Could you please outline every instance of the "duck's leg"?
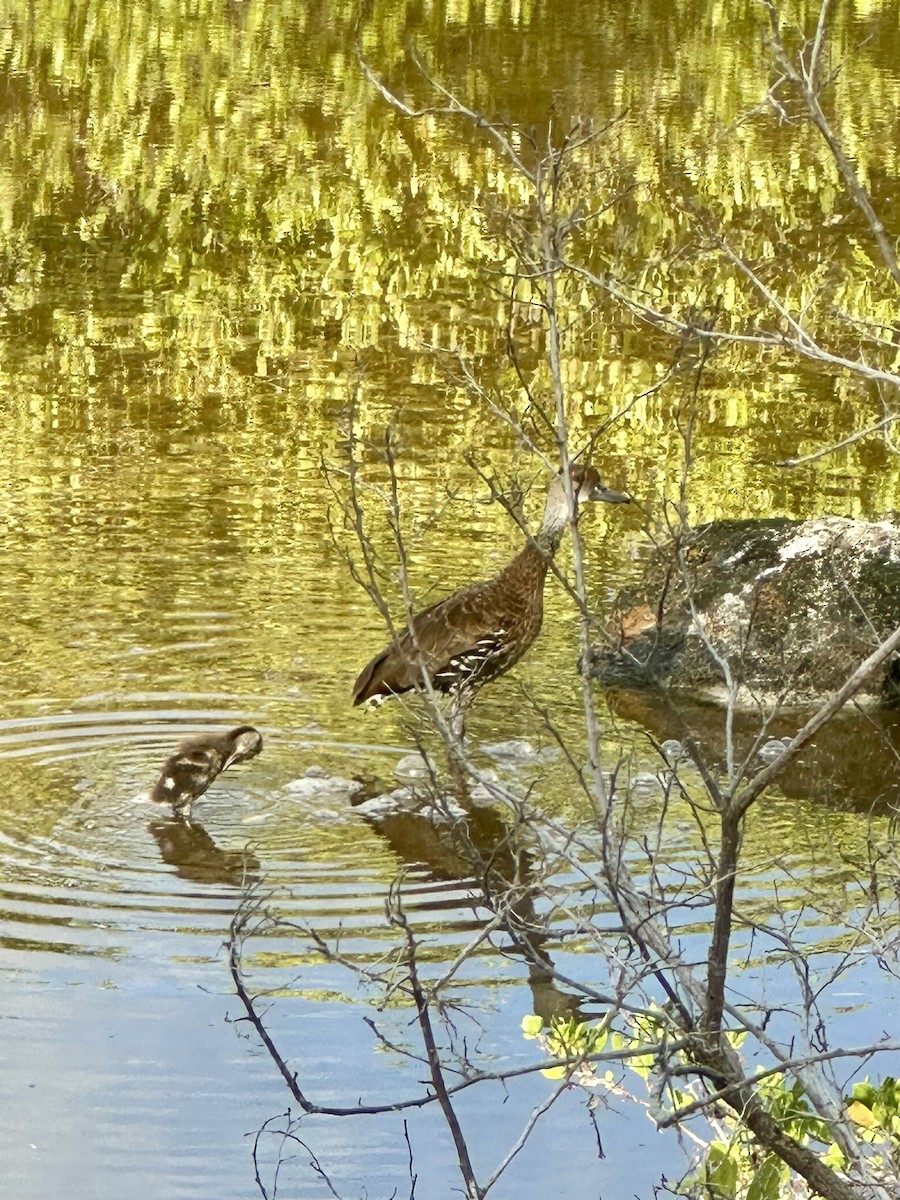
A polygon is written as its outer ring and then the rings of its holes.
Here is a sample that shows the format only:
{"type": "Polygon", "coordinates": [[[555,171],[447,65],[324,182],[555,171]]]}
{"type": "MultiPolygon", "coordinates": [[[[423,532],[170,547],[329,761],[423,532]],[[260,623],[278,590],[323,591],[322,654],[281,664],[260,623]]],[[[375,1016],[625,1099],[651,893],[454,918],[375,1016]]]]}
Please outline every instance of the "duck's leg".
{"type": "Polygon", "coordinates": [[[468,704],[466,693],[458,691],[453,694],[448,715],[448,725],[451,739],[448,747],[449,767],[452,784],[458,800],[463,803],[469,800],[469,783],[463,763],[463,758],[465,751],[465,721],[468,704]]]}
{"type": "Polygon", "coordinates": [[[455,746],[462,750],[465,743],[465,723],[467,707],[465,696],[460,692],[455,692],[452,696],[448,714],[448,725],[452,740],[455,746]]]}

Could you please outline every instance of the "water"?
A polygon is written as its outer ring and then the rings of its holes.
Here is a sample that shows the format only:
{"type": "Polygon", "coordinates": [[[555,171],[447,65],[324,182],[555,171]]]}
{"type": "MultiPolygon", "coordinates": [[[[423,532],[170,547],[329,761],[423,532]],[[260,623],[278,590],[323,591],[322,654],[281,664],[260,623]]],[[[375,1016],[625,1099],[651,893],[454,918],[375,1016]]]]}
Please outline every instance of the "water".
{"type": "MultiPolygon", "coordinates": [[[[505,563],[521,542],[478,470],[524,502],[533,525],[547,477],[519,436],[461,384],[457,350],[546,452],[554,446],[539,411],[549,395],[542,333],[526,312],[515,329],[530,402],[505,357],[509,295],[496,284],[508,254],[493,237],[495,210],[522,196],[508,170],[464,124],[400,122],[360,75],[353,48],[355,10],[339,2],[317,9],[252,0],[240,5],[0,5],[0,529],[4,530],[0,610],[0,1049],[4,1183],[13,1197],[254,1196],[253,1136],[289,1103],[283,1083],[240,1017],[221,945],[249,885],[280,921],[247,941],[244,964],[255,991],[276,994],[267,1019],[309,1096],[323,1105],[418,1095],[423,1066],[375,1047],[367,1016],[394,1042],[416,1045],[408,1006],[383,1009],[349,969],[314,953],[310,928],[366,970],[383,970],[398,946],[383,905],[400,870],[406,906],[437,974],[479,937],[488,918],[464,863],[425,822],[366,820],[328,779],[377,776],[386,786],[413,740],[403,708],[364,714],[349,704],[354,676],[385,639],[382,621],[351,576],[361,557],[345,518],[350,437],[370,488],[385,489],[385,427],[391,427],[410,574],[420,604],[505,563]],[[216,780],[186,830],[141,798],[182,737],[245,723],[263,731],[264,754],[216,780]]],[[[787,232],[772,277],[789,281],[817,254],[847,285],[838,299],[852,308],[859,221],[825,193],[835,179],[820,159],[801,172],[806,134],[757,119],[724,136],[763,96],[768,77],[757,7],[639,5],[373,6],[361,40],[372,66],[418,104],[429,92],[403,55],[411,35],[442,81],[543,138],[574,114],[625,116],[594,177],[629,197],[580,249],[591,266],[644,277],[648,262],[672,267],[646,281],[660,303],[681,301],[668,170],[674,158],[734,236],[772,221],[787,232]]],[[[897,507],[897,460],[876,440],[791,472],[778,462],[881,417],[881,398],[802,364],[728,353],[712,359],[699,392],[690,498],[693,518],[823,512],[876,518],[897,507]]],[[[571,295],[565,350],[573,444],[583,445],[612,411],[628,410],[592,451],[608,483],[633,492],[637,505],[589,514],[583,525],[592,600],[599,610],[639,571],[647,521],[656,530],[680,484],[688,378],[636,400],[669,369],[673,347],[603,297],[571,295]]],[[[871,839],[883,846],[897,771],[881,740],[864,741],[861,726],[763,802],[747,834],[745,902],[761,920],[788,919],[821,952],[841,951],[841,918],[862,901],[871,839]]],[[[561,1097],[495,1194],[571,1198],[640,1194],[684,1162],[630,1101],[601,1114],[602,1160],[580,1097],[561,1097]]],[[[574,607],[553,587],[541,640],[515,673],[486,690],[469,722],[475,748],[520,737],[542,750],[553,746],[533,696],[580,745],[574,607]]],[[[843,127],[889,227],[896,230],[897,33],[881,17],[848,7],[835,16],[834,54],[853,49],[856,86],[840,93],[843,127]]],[[[489,1062],[532,1062],[520,1017],[566,1005],[565,989],[535,976],[502,938],[480,943],[453,983],[461,1031],[489,1062]]],[[[409,1192],[408,1153],[399,1116],[339,1121],[307,1117],[298,1131],[343,1197],[409,1192]]],[[[458,1106],[480,1172],[495,1166],[550,1085],[529,1077],[462,1095],[458,1106]]],[[[605,718],[607,767],[627,756],[636,833],[656,829],[659,766],[643,735],[654,714],[619,701],[605,718]]],[[[862,957],[830,997],[847,1041],[871,1041],[897,1003],[887,975],[862,957]]],[[[408,1116],[420,1196],[446,1196],[459,1182],[450,1142],[435,1106],[408,1116]]],[[[554,813],[585,821],[562,760],[501,762],[478,749],[479,762],[539,791],[554,813]]],[[[675,808],[664,834],[664,869],[689,876],[703,849],[692,816],[675,808]]],[[[392,531],[379,491],[365,491],[365,514],[395,612],[400,612],[392,531]]],[[[302,1146],[287,1141],[279,1195],[331,1195],[302,1146]]],[[[548,952],[563,971],[584,975],[587,947],[562,922],[548,952]]],[[[746,968],[782,1000],[782,978],[751,943],[746,968]]],[[[280,1140],[260,1139],[260,1176],[271,1195],[280,1140]]],[[[680,913],[687,946],[702,946],[703,912],[680,913]]],[[[704,305],[729,297],[712,271],[704,305]]]]}

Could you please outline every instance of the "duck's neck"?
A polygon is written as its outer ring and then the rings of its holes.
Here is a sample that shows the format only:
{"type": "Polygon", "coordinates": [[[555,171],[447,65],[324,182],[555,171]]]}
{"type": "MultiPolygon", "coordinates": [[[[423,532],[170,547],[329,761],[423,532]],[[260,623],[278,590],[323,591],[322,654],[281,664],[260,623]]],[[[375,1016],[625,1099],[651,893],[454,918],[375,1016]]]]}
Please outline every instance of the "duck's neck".
{"type": "Polygon", "coordinates": [[[541,592],[552,560],[568,526],[568,509],[565,503],[565,497],[549,499],[540,527],[533,539],[529,538],[521,551],[504,570],[502,575],[515,581],[517,586],[530,591],[541,592]]]}
{"type": "Polygon", "coordinates": [[[570,514],[569,503],[563,487],[562,478],[557,478],[549,489],[541,524],[534,540],[543,552],[550,557],[554,555],[570,522],[570,514]]]}
{"type": "Polygon", "coordinates": [[[541,525],[535,537],[534,542],[547,557],[552,558],[559,546],[569,524],[569,515],[565,502],[561,505],[548,503],[541,525]]]}
{"type": "Polygon", "coordinates": [[[538,592],[542,591],[550,564],[563,536],[565,525],[557,529],[547,530],[543,525],[535,536],[529,539],[516,557],[506,567],[503,574],[516,581],[517,586],[526,590],[538,592]]]}

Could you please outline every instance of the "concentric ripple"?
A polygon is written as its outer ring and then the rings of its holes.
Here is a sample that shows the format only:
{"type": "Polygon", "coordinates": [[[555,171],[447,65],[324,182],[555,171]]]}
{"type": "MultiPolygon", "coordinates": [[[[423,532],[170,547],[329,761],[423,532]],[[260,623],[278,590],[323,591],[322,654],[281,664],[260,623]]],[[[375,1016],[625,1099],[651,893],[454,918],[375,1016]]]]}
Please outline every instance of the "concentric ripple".
{"type": "Polygon", "coordinates": [[[294,960],[298,927],[314,927],[322,937],[339,939],[346,953],[364,959],[381,955],[386,935],[385,897],[398,871],[405,870],[404,901],[410,913],[434,934],[437,953],[452,956],[476,928],[468,870],[428,822],[412,818],[381,822],[365,819],[349,802],[355,775],[370,776],[374,762],[393,786],[393,770],[402,754],[392,747],[337,744],[312,727],[286,731],[266,719],[276,700],[227,696],[140,693],[125,697],[89,696],[61,712],[49,700],[28,706],[32,713],[0,722],[0,756],[7,783],[7,802],[0,817],[0,946],[112,957],[180,958],[215,954],[241,900],[255,884],[266,891],[272,911],[291,924],[291,934],[268,933],[265,960],[294,960]],[[147,794],[163,761],[184,737],[250,722],[259,726],[265,741],[262,756],[222,774],[196,803],[190,824],[149,801],[147,794]]]}
{"type": "MultiPolygon", "coordinates": [[[[396,934],[385,919],[385,901],[394,880],[403,873],[403,903],[411,919],[427,931],[433,959],[451,961],[482,927],[486,914],[477,908],[478,883],[445,829],[417,815],[350,802],[359,782],[378,773],[386,790],[416,775],[414,758],[393,747],[335,742],[314,725],[291,730],[275,718],[284,711],[284,697],[147,693],[124,696],[90,695],[63,710],[48,700],[28,705],[28,713],[0,722],[0,756],[7,784],[0,820],[0,946],[81,955],[170,961],[214,957],[239,905],[252,889],[265,893],[267,909],[281,921],[267,924],[253,944],[256,965],[290,967],[298,961],[298,939],[310,928],[358,963],[378,960],[396,934]],[[161,764],[184,737],[256,723],[266,742],[260,757],[223,773],[196,803],[190,824],[147,799],[161,764]]],[[[634,770],[631,802],[640,825],[632,867],[639,877],[651,869],[692,897],[703,868],[695,823],[687,812],[670,818],[656,853],[643,825],[657,819],[661,790],[658,772],[634,770]]],[[[782,844],[796,847],[774,864],[768,851],[759,873],[748,878],[746,904],[765,907],[772,873],[779,875],[779,904],[803,909],[812,865],[820,886],[841,887],[830,868],[819,871],[796,832],[803,824],[794,806],[770,802],[765,824],[784,827],[782,844]]],[[[527,783],[528,772],[552,773],[552,762],[514,742],[483,746],[485,768],[527,783]]],[[[478,816],[478,834],[489,853],[504,842],[503,816],[485,808],[478,816]]],[[[703,911],[685,907],[685,933],[703,931],[703,911]]],[[[752,871],[753,835],[745,853],[752,871]]]]}

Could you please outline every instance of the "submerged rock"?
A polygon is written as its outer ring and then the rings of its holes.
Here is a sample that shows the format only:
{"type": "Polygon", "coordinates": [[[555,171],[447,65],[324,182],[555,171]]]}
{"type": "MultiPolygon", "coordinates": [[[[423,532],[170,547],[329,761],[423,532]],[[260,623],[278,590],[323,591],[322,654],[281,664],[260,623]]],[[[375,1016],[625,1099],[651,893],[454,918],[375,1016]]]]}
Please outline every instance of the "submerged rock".
{"type": "Polygon", "coordinates": [[[417,816],[435,823],[448,823],[466,818],[466,810],[451,797],[447,796],[434,797],[411,786],[404,786],[390,791],[369,797],[354,805],[354,811],[370,820],[379,821],[402,814],[409,817],[417,816]]]}
{"type": "MultiPolygon", "coordinates": [[[[419,755],[412,755],[401,761],[396,769],[397,777],[406,781],[396,788],[381,790],[374,784],[368,792],[361,791],[350,800],[354,810],[369,819],[378,821],[401,813],[411,816],[422,817],[437,824],[452,822],[470,817],[472,811],[454,795],[435,791],[430,780],[421,777],[430,771],[419,755]]],[[[487,808],[497,800],[497,791],[502,786],[498,773],[490,767],[479,772],[480,782],[469,782],[466,798],[467,804],[476,808],[487,808]]]]}
{"type": "Polygon", "coordinates": [[[483,753],[499,762],[519,765],[544,764],[552,761],[560,755],[558,748],[551,746],[538,748],[525,739],[511,739],[506,741],[482,744],[481,749],[483,753]]]}
{"type": "MultiPolygon", "coordinates": [[[[719,657],[727,661],[744,699],[762,698],[790,703],[813,701],[839,688],[855,669],[900,623],[900,529],[888,522],[873,523],[825,516],[810,521],[766,520],[723,521],[701,526],[686,537],[679,557],[670,546],[661,548],[650,559],[641,586],[622,598],[610,627],[615,645],[596,651],[590,669],[607,687],[668,686],[700,691],[724,698],[727,689],[719,657]]],[[[892,704],[900,700],[900,660],[895,656],[873,673],[860,695],[892,704]]]]}
{"type": "Polygon", "coordinates": [[[411,781],[433,779],[436,775],[436,767],[430,763],[425,754],[415,752],[404,756],[396,765],[394,772],[398,779],[411,781]]]}
{"type": "Polygon", "coordinates": [[[319,766],[310,766],[303,776],[286,783],[284,789],[293,801],[303,801],[323,797],[351,797],[362,789],[363,785],[358,779],[350,779],[330,774],[319,766]]]}

